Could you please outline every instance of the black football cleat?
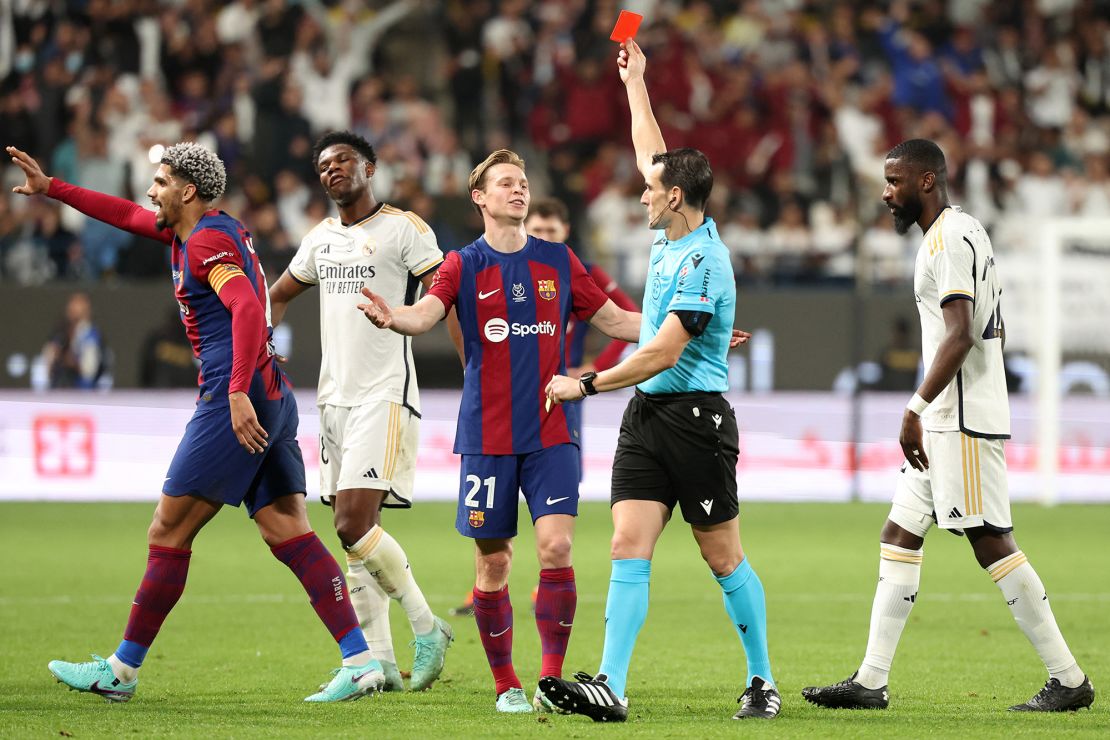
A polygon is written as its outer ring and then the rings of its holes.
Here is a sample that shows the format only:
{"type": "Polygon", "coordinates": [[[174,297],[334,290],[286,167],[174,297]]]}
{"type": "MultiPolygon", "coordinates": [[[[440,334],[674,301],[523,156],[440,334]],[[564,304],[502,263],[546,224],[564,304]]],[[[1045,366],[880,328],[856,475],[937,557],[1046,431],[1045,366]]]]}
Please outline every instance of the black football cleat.
{"type": "Polygon", "coordinates": [[[804,688],[801,693],[806,700],[818,706],[836,709],[886,709],[889,704],[889,694],[887,685],[877,689],[869,689],[855,681],[857,672],[847,679],[829,686],[804,688]]]}
{"type": "Polygon", "coordinates": [[[1082,708],[1089,708],[1094,701],[1095,693],[1093,686],[1089,678],[1085,676],[1083,681],[1078,687],[1070,688],[1064,686],[1055,678],[1051,678],[1039,692],[1025,703],[1010,707],[1008,711],[1019,712],[1055,712],[1076,711],[1082,708]]]}
{"type": "Polygon", "coordinates": [[[567,712],[584,715],[596,722],[625,722],[628,712],[628,701],[617,696],[607,683],[607,678],[603,673],[595,676],[580,672],[575,674],[576,681],[573,682],[550,676],[542,677],[539,682],[539,689],[551,704],[567,712]]]}
{"type": "Polygon", "coordinates": [[[742,705],[740,709],[732,718],[738,720],[750,718],[772,719],[778,715],[781,708],[781,697],[777,690],[771,685],[766,683],[762,678],[754,677],[751,684],[743,693],[737,701],[742,705]]]}

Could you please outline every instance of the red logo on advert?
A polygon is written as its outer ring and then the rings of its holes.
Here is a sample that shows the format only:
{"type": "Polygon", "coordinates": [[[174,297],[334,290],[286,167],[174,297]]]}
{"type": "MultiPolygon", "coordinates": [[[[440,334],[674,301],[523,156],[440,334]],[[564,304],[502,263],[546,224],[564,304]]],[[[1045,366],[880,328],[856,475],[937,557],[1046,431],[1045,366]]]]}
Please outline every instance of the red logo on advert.
{"type": "Polygon", "coordinates": [[[33,422],[33,450],[36,474],[45,477],[89,477],[94,473],[94,442],[95,432],[92,418],[85,416],[55,416],[43,415],[35,418],[33,422]]]}

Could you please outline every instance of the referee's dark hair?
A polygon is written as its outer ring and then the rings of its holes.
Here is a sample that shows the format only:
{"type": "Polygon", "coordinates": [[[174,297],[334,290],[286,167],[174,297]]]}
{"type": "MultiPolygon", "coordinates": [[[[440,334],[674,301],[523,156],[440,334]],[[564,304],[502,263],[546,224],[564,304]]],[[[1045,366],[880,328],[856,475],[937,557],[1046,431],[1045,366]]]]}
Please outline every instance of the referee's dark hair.
{"type": "Polygon", "coordinates": [[[946,183],[946,162],[943,152],[935,142],[925,139],[910,139],[898,144],[887,153],[886,158],[900,160],[908,164],[920,172],[933,172],[937,183],[943,188],[946,183]]]}
{"type": "Polygon", "coordinates": [[[682,190],[686,204],[703,212],[713,187],[713,173],[707,158],[701,151],[691,148],[678,148],[653,155],[652,164],[663,163],[663,169],[661,180],[663,187],[667,189],[677,186],[682,190]]]}
{"type": "Polygon", "coordinates": [[[370,163],[376,165],[376,153],[372,145],[363,137],[349,131],[333,131],[325,134],[318,139],[314,146],[312,154],[312,160],[314,168],[318,167],[319,159],[324,150],[333,145],[344,144],[349,146],[370,163]]]}

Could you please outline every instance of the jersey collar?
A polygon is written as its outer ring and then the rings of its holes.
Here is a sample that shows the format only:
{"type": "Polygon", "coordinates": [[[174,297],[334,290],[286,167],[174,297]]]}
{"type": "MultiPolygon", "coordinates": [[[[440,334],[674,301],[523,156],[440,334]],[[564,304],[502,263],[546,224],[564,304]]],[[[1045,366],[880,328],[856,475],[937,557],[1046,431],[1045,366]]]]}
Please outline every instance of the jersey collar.
{"type": "Polygon", "coordinates": [[[676,241],[671,241],[666,238],[665,231],[661,230],[657,232],[658,235],[654,243],[659,244],[661,238],[664,248],[679,246],[684,246],[695,238],[700,238],[707,235],[710,227],[715,225],[711,217],[705,216],[703,224],[693,231],[676,241]]]}

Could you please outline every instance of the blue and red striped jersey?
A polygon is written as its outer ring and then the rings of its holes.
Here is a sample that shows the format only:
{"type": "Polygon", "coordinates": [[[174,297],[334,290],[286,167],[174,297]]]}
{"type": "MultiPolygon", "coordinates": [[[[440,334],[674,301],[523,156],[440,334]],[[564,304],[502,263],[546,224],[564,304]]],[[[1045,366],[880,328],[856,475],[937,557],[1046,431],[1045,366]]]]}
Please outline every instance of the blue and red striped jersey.
{"type": "Polygon", "coordinates": [[[228,388],[233,382],[233,348],[232,315],[217,294],[226,282],[241,273],[251,282],[252,291],[265,311],[266,321],[264,332],[246,339],[257,346],[245,348],[253,358],[251,378],[235,378],[234,383],[242,389],[265,393],[267,399],[280,398],[289,385],[274,356],[270,323],[268,291],[262,267],[252,246],[250,234],[242,223],[222,211],[211,210],[205,213],[187,240],[183,243],[174,238],[172,244],[172,272],[177,300],[187,335],[200,362],[199,391],[201,401],[227,403],[228,388]]]}
{"type": "Polygon", "coordinates": [[[447,311],[455,306],[463,336],[466,364],[454,451],[459,454],[522,454],[565,443],[577,444],[578,403],[558,404],[546,412],[544,389],[553,374],[565,374],[565,328],[571,316],[585,322],[609,300],[566,244],[551,243],[529,236],[523,250],[508,254],[493,250],[483,237],[460,250],[448,253],[428,293],[442,301],[447,311]]]}
{"type": "Polygon", "coordinates": [[[263,270],[251,244],[250,234],[241,222],[221,211],[207,210],[183,244],[172,229],[158,226],[155,213],[127,200],[70,184],[52,177],[47,194],[89,216],[135,234],[171,245],[172,278],[184,326],[200,365],[199,402],[227,403],[229,389],[247,392],[257,400],[262,393],[268,399],[280,398],[290,387],[273,354],[269,297],[263,270]],[[245,289],[232,282],[223,301],[218,294],[225,284],[241,274],[249,280],[250,290],[245,289]]]}

